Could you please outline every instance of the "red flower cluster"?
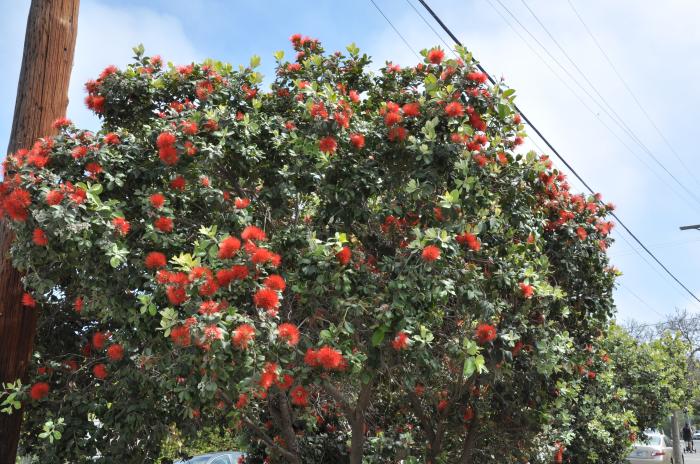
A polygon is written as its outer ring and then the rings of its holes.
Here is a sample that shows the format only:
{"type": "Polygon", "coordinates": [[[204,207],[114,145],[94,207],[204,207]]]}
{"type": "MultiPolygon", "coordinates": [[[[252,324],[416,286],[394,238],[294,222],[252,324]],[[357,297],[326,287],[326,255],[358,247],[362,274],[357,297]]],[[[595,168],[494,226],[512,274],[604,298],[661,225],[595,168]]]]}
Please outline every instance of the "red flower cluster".
{"type": "Polygon", "coordinates": [[[154,222],[154,227],[160,231],[164,233],[169,233],[173,231],[173,221],[170,217],[159,216],[154,222]]]}
{"type": "Polygon", "coordinates": [[[308,404],[308,391],[301,386],[297,386],[290,391],[290,395],[292,404],[302,407],[306,407],[308,404]]]}
{"type": "Polygon", "coordinates": [[[441,253],[440,248],[434,245],[427,245],[423,250],[421,255],[423,260],[428,261],[426,262],[431,262],[435,261],[440,258],[441,253]]]}
{"type": "Polygon", "coordinates": [[[251,325],[247,324],[242,324],[235,329],[232,334],[232,342],[237,348],[242,349],[246,349],[251,341],[255,339],[255,329],[251,325]]]}
{"type": "Polygon", "coordinates": [[[241,234],[241,238],[246,241],[250,240],[251,241],[266,241],[266,236],[265,232],[261,229],[255,226],[246,226],[241,234]]]}
{"type": "Polygon", "coordinates": [[[479,251],[481,247],[481,243],[476,235],[466,232],[463,233],[456,236],[456,241],[463,245],[467,245],[471,250],[475,251],[479,251]]]}
{"type": "Polygon", "coordinates": [[[99,363],[93,367],[93,375],[97,378],[101,380],[105,379],[106,378],[108,374],[107,369],[105,365],[101,363],[99,363]]]}
{"type": "Polygon", "coordinates": [[[321,138],[319,142],[319,147],[320,151],[327,154],[331,154],[335,153],[337,146],[337,142],[333,136],[326,136],[321,138]]]}
{"type": "Polygon", "coordinates": [[[235,237],[231,236],[222,240],[219,246],[218,257],[221,259],[230,259],[240,250],[241,244],[240,240],[235,237]]]}
{"type": "Polygon", "coordinates": [[[48,244],[48,239],[45,233],[42,229],[38,228],[34,228],[32,240],[35,245],[40,246],[47,246],[48,244]]]}
{"type": "Polygon", "coordinates": [[[279,305],[279,298],[278,294],[275,290],[268,288],[264,288],[257,291],[254,295],[253,299],[256,306],[264,309],[269,312],[271,311],[275,311],[279,305]]]}
{"type": "Polygon", "coordinates": [[[433,64],[438,65],[441,63],[444,58],[445,54],[444,51],[439,48],[432,48],[428,53],[427,58],[428,56],[428,61],[433,64]]]}
{"type": "Polygon", "coordinates": [[[477,327],[475,331],[475,336],[477,341],[481,346],[496,339],[497,335],[497,331],[495,327],[489,324],[485,323],[480,323],[477,327]]]}
{"type": "Polygon", "coordinates": [[[110,360],[114,362],[118,361],[122,359],[124,355],[124,351],[123,347],[119,344],[113,344],[108,347],[107,351],[107,355],[110,360]]]}
{"type": "Polygon", "coordinates": [[[395,337],[392,342],[392,347],[396,350],[404,350],[408,348],[409,344],[409,340],[408,335],[404,332],[400,330],[395,337]]]}
{"type": "Polygon", "coordinates": [[[129,234],[130,228],[130,223],[123,218],[117,217],[112,220],[112,224],[119,235],[123,237],[129,234]]]}
{"type": "Polygon", "coordinates": [[[534,288],[530,285],[520,281],[519,286],[522,296],[527,299],[531,298],[534,294],[534,288]]]}
{"type": "Polygon", "coordinates": [[[347,265],[350,261],[352,257],[352,253],[349,247],[345,246],[337,253],[335,254],[336,258],[341,265],[347,265]]]}
{"type": "Polygon", "coordinates": [[[156,143],[161,161],[168,165],[174,165],[178,163],[179,158],[176,146],[175,147],[176,137],[172,133],[164,132],[157,137],[156,143]]]}
{"type": "Polygon", "coordinates": [[[29,391],[30,396],[34,401],[38,401],[48,396],[50,389],[49,384],[45,382],[38,382],[33,384],[29,391]]]}
{"type": "Polygon", "coordinates": [[[145,264],[146,268],[151,269],[155,269],[165,267],[167,264],[167,257],[163,253],[159,252],[149,252],[145,259],[145,264]]]}
{"type": "Polygon", "coordinates": [[[322,367],[327,370],[343,370],[347,366],[347,362],[340,351],[328,346],[324,346],[317,350],[308,349],[305,355],[304,362],[310,367],[322,367]]]}
{"type": "Polygon", "coordinates": [[[300,334],[299,330],[295,324],[289,323],[283,323],[278,326],[278,331],[279,337],[287,342],[291,346],[297,345],[300,339],[300,334]]]}

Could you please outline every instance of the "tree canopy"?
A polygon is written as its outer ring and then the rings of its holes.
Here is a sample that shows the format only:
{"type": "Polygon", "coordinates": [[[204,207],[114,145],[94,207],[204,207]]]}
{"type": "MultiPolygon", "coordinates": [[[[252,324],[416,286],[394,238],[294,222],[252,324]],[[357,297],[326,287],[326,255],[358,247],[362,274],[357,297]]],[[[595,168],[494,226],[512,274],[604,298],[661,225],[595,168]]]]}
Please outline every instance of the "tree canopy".
{"type": "Polygon", "coordinates": [[[637,391],[601,425],[598,441],[582,442],[584,422],[602,411],[601,388],[615,399],[614,381],[643,369],[639,359],[628,359],[617,328],[608,335],[616,270],[608,262],[611,204],[571,192],[565,176],[545,157],[519,150],[526,133],[513,104],[514,91],[501,82],[491,86],[466,49],[449,59],[439,47],[423,51],[425,61],[407,69],[388,62],[375,73],[367,71],[370,59],[351,44],[345,53],[326,54],[318,41],[297,35],[291,37],[296,56],[288,62],[280,51],[271,91],[262,91],[257,56],[240,68],[214,61],[175,67],[137,47],[135,61],[122,71],[112,66],[88,84],[86,104],[102,118],[102,129],[95,134],[76,128],[68,119],[55,122],[61,133],[8,156],[0,189],[0,211],[10,219],[18,238],[12,248],[13,263],[24,273],[26,310],[40,312],[40,327],[30,384],[7,385],[1,398],[6,411],[27,408],[23,439],[24,451],[58,462],[100,457],[106,462],[154,461],[172,425],[186,434],[207,426],[231,428],[247,446],[249,463],[402,462],[549,462],[566,457],[572,462],[583,462],[611,442],[626,450],[639,424],[658,419],[657,409],[641,419],[624,406],[661,393],[637,391]],[[610,358],[623,372],[608,368],[610,358]]]}

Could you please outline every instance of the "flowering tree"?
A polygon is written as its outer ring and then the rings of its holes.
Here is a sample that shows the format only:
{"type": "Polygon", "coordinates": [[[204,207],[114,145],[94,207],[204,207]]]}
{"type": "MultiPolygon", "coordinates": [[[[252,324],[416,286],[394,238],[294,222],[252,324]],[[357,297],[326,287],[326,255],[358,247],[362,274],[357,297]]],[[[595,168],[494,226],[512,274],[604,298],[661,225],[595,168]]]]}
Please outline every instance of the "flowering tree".
{"type": "Polygon", "coordinates": [[[424,51],[425,62],[406,70],[388,62],[376,76],[365,70],[370,60],[352,44],[345,53],[325,54],[319,42],[296,35],[291,38],[297,56],[289,63],[279,51],[277,73],[270,92],[261,91],[256,57],[238,70],[217,61],[174,67],[137,49],[135,62],[123,71],[111,66],[87,86],[87,105],[103,119],[103,129],[95,135],[59,119],[60,134],[7,157],[0,193],[1,212],[12,219],[17,238],[12,251],[13,263],[24,272],[26,310],[40,312],[41,322],[31,383],[7,385],[1,398],[6,411],[27,408],[23,446],[45,458],[153,459],[171,423],[186,433],[206,424],[230,424],[249,441],[249,462],[382,462],[399,457],[406,462],[484,462],[507,451],[514,458],[548,462],[563,438],[551,419],[562,405],[554,391],[573,388],[590,379],[577,368],[587,359],[584,348],[602,334],[611,315],[614,274],[607,261],[610,205],[574,193],[546,157],[516,153],[524,137],[520,116],[513,111],[514,92],[502,83],[490,87],[465,49],[449,60],[439,48],[424,51]]]}

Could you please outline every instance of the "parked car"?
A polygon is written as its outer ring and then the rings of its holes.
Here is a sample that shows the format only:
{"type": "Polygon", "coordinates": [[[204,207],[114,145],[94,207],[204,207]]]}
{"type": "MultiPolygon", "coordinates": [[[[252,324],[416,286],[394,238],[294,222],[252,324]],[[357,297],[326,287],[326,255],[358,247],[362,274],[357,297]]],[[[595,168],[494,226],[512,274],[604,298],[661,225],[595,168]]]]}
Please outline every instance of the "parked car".
{"type": "Polygon", "coordinates": [[[697,431],[693,433],[693,440],[700,440],[700,431],[697,431]]]}
{"type": "Polygon", "coordinates": [[[188,460],[184,461],[175,461],[174,464],[238,464],[239,458],[244,456],[244,453],[231,451],[232,452],[224,452],[212,453],[195,456],[188,460]]]}
{"type": "Polygon", "coordinates": [[[634,449],[628,456],[627,461],[631,464],[641,464],[658,463],[675,464],[672,458],[672,441],[661,432],[653,431],[647,431],[645,434],[647,438],[643,442],[640,438],[634,445],[634,449]]]}

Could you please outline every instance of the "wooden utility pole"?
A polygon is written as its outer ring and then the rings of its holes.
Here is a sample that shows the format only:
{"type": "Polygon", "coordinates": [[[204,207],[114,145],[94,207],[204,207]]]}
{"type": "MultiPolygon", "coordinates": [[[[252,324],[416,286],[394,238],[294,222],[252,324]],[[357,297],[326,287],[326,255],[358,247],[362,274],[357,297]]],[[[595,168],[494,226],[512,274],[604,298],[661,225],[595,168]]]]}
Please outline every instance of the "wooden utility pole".
{"type": "MultiPolygon", "coordinates": [[[[53,134],[52,121],[65,115],[68,102],[68,90],[77,33],[79,0],[32,0],[29,12],[13,122],[8,150],[9,154],[23,147],[30,147],[36,139],[53,134]]],[[[26,368],[31,355],[36,328],[36,310],[28,310],[21,306],[22,287],[19,274],[12,266],[8,255],[13,236],[6,221],[0,220],[0,382],[11,382],[18,378],[26,378],[26,368]]],[[[19,440],[22,415],[21,410],[11,415],[0,413],[0,464],[14,464],[19,440]]]]}

